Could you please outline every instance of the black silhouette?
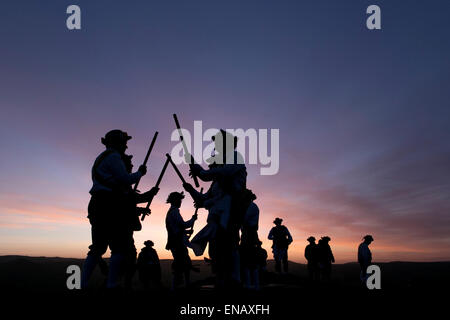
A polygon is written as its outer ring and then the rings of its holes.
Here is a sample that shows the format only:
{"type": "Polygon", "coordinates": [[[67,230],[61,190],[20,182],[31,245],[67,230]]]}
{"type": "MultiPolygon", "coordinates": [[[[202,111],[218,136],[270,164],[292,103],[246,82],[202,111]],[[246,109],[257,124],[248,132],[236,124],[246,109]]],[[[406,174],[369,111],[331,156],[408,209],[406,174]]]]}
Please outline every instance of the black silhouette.
{"type": "Polygon", "coordinates": [[[305,247],[305,251],[304,255],[307,261],[307,266],[308,270],[309,278],[311,281],[315,281],[319,280],[319,276],[318,255],[318,250],[317,245],[315,242],[315,237],[311,236],[306,240],[310,243],[305,247]]]}
{"type": "Polygon", "coordinates": [[[262,246],[262,242],[258,240],[257,247],[257,259],[259,274],[260,282],[264,284],[266,282],[267,274],[267,260],[268,256],[267,252],[262,246]]]}
{"type": "MultiPolygon", "coordinates": [[[[161,182],[167,167],[169,162],[169,159],[167,159],[163,166],[163,167],[158,178],[156,183],[154,187],[155,189],[159,190],[159,186],[161,182]]],[[[153,197],[151,200],[147,202],[147,204],[145,208],[145,210],[149,209],[150,206],[153,199],[153,197]]],[[[147,215],[146,213],[143,213],[141,217],[141,221],[145,221],[144,220],[147,215]]]]}
{"type": "MultiPolygon", "coordinates": [[[[212,183],[208,191],[202,195],[198,192],[188,183],[183,184],[185,190],[191,194],[197,206],[207,208],[209,212],[208,217],[208,225],[204,228],[192,239],[191,243],[196,254],[202,252],[208,242],[212,269],[216,276],[216,287],[233,287],[240,284],[239,241],[239,231],[242,226],[243,220],[251,201],[246,190],[246,181],[247,171],[242,156],[235,150],[238,138],[221,129],[212,139],[215,144],[215,155],[208,159],[209,167],[207,171],[197,164],[191,164],[190,176],[195,176],[204,181],[211,181],[212,183]],[[232,150],[228,150],[224,147],[230,144],[233,146],[232,150]]],[[[191,154],[186,154],[187,161],[192,158],[191,154]]]]}
{"type": "Polygon", "coordinates": [[[372,236],[370,235],[365,235],[363,238],[364,241],[359,245],[358,250],[358,262],[360,265],[361,271],[360,275],[361,281],[365,284],[368,276],[367,275],[367,267],[371,265],[372,261],[372,255],[369,246],[374,240],[372,236]]]}
{"type": "Polygon", "coordinates": [[[317,246],[318,258],[319,267],[322,279],[326,281],[329,281],[331,277],[331,273],[332,265],[335,261],[331,248],[329,245],[330,237],[326,236],[320,239],[317,246]]]}
{"type": "Polygon", "coordinates": [[[273,253],[276,264],[275,268],[277,272],[281,273],[281,264],[283,264],[283,268],[284,272],[288,273],[288,246],[292,243],[293,239],[286,226],[282,225],[282,219],[277,218],[272,222],[276,225],[270,231],[268,237],[269,240],[273,240],[273,246],[272,244],[273,253]]]}
{"type": "MultiPolygon", "coordinates": [[[[189,152],[189,151],[183,136],[182,134],[181,127],[180,125],[176,114],[173,114],[173,116],[180,138],[184,151],[186,157],[188,157],[188,155],[190,155],[190,159],[189,157],[188,161],[191,169],[195,161],[192,155],[189,154],[189,152]]],[[[197,188],[199,187],[199,183],[196,175],[194,173],[192,176],[194,183],[197,188]]]]}
{"type": "MultiPolygon", "coordinates": [[[[91,197],[88,208],[88,216],[91,226],[92,243],[83,267],[82,278],[82,287],[86,287],[89,279],[96,265],[101,262],[102,256],[109,246],[111,250],[111,256],[107,284],[107,288],[114,288],[118,285],[117,281],[124,270],[124,266],[134,265],[136,254],[133,237],[133,232],[136,227],[137,213],[136,204],[152,199],[158,190],[154,188],[143,194],[134,193],[131,186],[146,174],[146,166],[140,166],[137,172],[131,174],[131,157],[125,155],[128,140],[132,138],[127,133],[120,130],[112,130],[101,139],[106,148],[96,159],[92,169],[92,176],[93,186],[90,191],[91,197]]],[[[130,266],[126,270],[133,272],[130,266]]]]}
{"type": "Polygon", "coordinates": [[[184,274],[185,285],[189,287],[190,281],[190,271],[192,267],[191,259],[190,259],[185,241],[186,230],[192,226],[197,218],[195,215],[189,220],[185,222],[180,213],[179,209],[185,194],[177,192],[172,192],[168,197],[166,202],[172,205],[167,213],[165,222],[168,235],[168,239],[166,249],[171,251],[174,260],[172,265],[173,277],[173,282],[172,289],[176,289],[182,284],[183,276],[184,274]]]}
{"type": "Polygon", "coordinates": [[[239,251],[240,255],[240,262],[244,288],[259,290],[259,248],[258,246],[260,242],[258,237],[259,213],[259,207],[253,202],[256,198],[252,191],[247,189],[246,192],[246,197],[251,201],[244,216],[241,231],[241,239],[239,251]]]}
{"type": "Polygon", "coordinates": [[[161,287],[161,268],[160,261],[158,255],[156,251],[153,247],[154,243],[149,240],[144,242],[145,247],[142,248],[137,260],[137,268],[139,276],[139,280],[146,289],[150,288],[152,285],[157,288],[161,287]]]}

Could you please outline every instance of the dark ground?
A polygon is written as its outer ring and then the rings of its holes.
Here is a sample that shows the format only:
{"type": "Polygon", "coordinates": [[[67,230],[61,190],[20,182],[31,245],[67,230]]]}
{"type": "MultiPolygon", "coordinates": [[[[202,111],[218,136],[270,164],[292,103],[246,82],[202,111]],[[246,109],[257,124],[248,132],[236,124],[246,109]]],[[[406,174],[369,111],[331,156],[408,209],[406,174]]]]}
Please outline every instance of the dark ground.
{"type": "MultiPolygon", "coordinates": [[[[312,313],[315,318],[342,316],[360,318],[365,318],[365,314],[385,318],[397,313],[402,318],[419,310],[425,311],[429,316],[439,308],[446,309],[450,296],[448,292],[450,283],[450,262],[433,262],[427,263],[403,262],[375,263],[381,267],[381,290],[369,290],[362,288],[359,278],[359,266],[355,263],[333,265],[332,281],[328,284],[311,285],[308,281],[306,265],[290,263],[290,273],[286,275],[277,275],[269,271],[267,281],[259,292],[216,292],[211,287],[212,282],[209,267],[202,261],[194,261],[200,268],[200,273],[192,273],[193,289],[174,293],[169,290],[171,278],[170,268],[171,260],[161,260],[164,289],[146,291],[141,288],[135,276],[134,292],[109,292],[102,288],[104,279],[97,269],[87,292],[66,289],[66,267],[74,264],[82,266],[82,259],[12,256],[1,256],[0,261],[0,285],[3,293],[2,304],[6,307],[14,308],[16,314],[29,314],[44,313],[51,316],[56,307],[62,308],[71,314],[94,315],[98,312],[104,316],[111,312],[116,316],[125,311],[129,316],[136,315],[154,319],[208,319],[205,315],[188,316],[179,314],[181,307],[188,304],[199,306],[214,306],[220,310],[224,304],[270,304],[270,315],[240,315],[237,319],[275,319],[302,318],[312,313]],[[360,312],[361,307],[365,307],[365,313],[360,312]]],[[[213,318],[229,319],[234,317],[216,313],[213,318]]],[[[273,261],[269,261],[268,270],[273,272],[273,261]]]]}

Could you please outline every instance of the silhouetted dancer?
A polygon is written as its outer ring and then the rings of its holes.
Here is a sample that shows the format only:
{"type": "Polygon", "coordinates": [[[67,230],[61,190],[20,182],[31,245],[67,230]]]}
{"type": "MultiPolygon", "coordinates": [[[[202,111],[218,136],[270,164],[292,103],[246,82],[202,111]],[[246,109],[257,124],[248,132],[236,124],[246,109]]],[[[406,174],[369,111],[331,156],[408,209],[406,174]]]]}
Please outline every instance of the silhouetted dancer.
{"type": "Polygon", "coordinates": [[[361,280],[365,286],[368,277],[367,272],[367,268],[371,265],[372,261],[372,255],[369,246],[374,240],[372,236],[370,235],[365,235],[363,238],[364,241],[359,245],[358,250],[358,261],[360,265],[361,270],[360,275],[361,280]]]}
{"type": "Polygon", "coordinates": [[[160,261],[157,252],[153,247],[154,243],[149,240],[144,242],[145,247],[142,248],[137,260],[137,267],[139,276],[139,280],[146,289],[150,288],[152,286],[157,288],[161,287],[161,270],[160,261]]]}
{"type": "Polygon", "coordinates": [[[129,219],[128,215],[130,208],[130,196],[134,204],[151,200],[158,190],[151,190],[143,194],[137,195],[130,193],[131,185],[137,182],[146,172],[146,167],[142,165],[136,173],[128,173],[122,157],[127,147],[127,143],[131,136],[120,130],[111,130],[101,140],[106,148],[96,159],[92,168],[92,177],[93,185],[90,191],[91,197],[88,207],[88,216],[91,226],[92,243],[89,247],[89,251],[83,266],[81,285],[85,288],[96,266],[101,260],[109,245],[111,252],[111,257],[108,275],[107,288],[116,288],[121,265],[129,248],[126,243],[129,238],[129,230],[123,227],[124,221],[129,219]]]}
{"type": "Polygon", "coordinates": [[[323,280],[328,281],[330,280],[331,276],[331,271],[332,265],[335,261],[331,248],[329,245],[330,237],[326,236],[320,239],[317,246],[319,268],[323,280]]]}
{"type": "Polygon", "coordinates": [[[307,267],[310,281],[315,281],[319,280],[319,276],[318,257],[318,250],[317,245],[315,242],[315,237],[311,236],[306,240],[310,243],[305,247],[305,251],[304,255],[307,261],[307,267]]]}
{"type": "Polygon", "coordinates": [[[288,271],[288,248],[290,244],[291,244],[293,240],[291,235],[287,227],[281,224],[283,220],[279,218],[277,218],[272,222],[276,225],[270,231],[268,237],[269,240],[273,240],[273,246],[272,244],[273,253],[276,265],[275,268],[277,272],[281,273],[281,264],[283,264],[283,269],[286,274],[288,271]]]}
{"type": "MultiPolygon", "coordinates": [[[[209,208],[210,215],[212,212],[220,218],[214,223],[209,224],[208,229],[201,230],[202,234],[193,238],[190,244],[200,243],[204,247],[201,236],[206,236],[209,243],[209,251],[212,262],[213,270],[216,274],[216,286],[221,287],[233,287],[240,284],[240,267],[238,245],[239,247],[239,232],[245,214],[250,203],[245,197],[247,171],[241,154],[235,150],[237,145],[237,137],[221,129],[212,139],[215,144],[215,154],[209,161],[210,167],[206,170],[196,163],[191,166],[191,175],[197,177],[203,181],[212,181],[211,186],[205,197],[198,197],[193,187],[186,183],[184,187],[202,207],[209,208]]],[[[187,154],[187,159],[191,159],[191,155],[187,154]]]]}
{"type": "Polygon", "coordinates": [[[256,198],[252,191],[247,189],[245,192],[250,203],[244,216],[241,230],[240,255],[241,270],[242,270],[244,288],[259,290],[259,275],[258,246],[259,240],[257,230],[258,232],[259,218],[259,207],[253,202],[256,198]]]}
{"type": "Polygon", "coordinates": [[[172,205],[167,213],[165,221],[168,234],[168,239],[166,249],[171,251],[174,260],[172,264],[173,278],[173,282],[172,289],[176,289],[181,286],[184,274],[185,284],[186,288],[190,283],[190,271],[192,266],[185,240],[186,229],[191,228],[197,218],[194,214],[191,219],[187,221],[184,221],[180,213],[179,209],[185,194],[177,192],[173,192],[169,194],[166,202],[172,205]]]}
{"type": "Polygon", "coordinates": [[[268,256],[267,252],[262,246],[262,242],[258,240],[257,247],[257,258],[258,266],[260,281],[262,283],[264,283],[266,279],[267,267],[267,260],[268,256]]]}

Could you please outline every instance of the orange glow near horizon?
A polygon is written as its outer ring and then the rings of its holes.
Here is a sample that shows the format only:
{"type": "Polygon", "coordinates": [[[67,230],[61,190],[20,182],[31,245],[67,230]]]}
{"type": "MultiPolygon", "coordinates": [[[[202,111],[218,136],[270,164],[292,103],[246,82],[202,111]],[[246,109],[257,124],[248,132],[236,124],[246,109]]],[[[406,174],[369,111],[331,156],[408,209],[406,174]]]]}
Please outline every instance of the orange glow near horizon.
{"type": "MultiPolygon", "coordinates": [[[[0,228],[12,230],[21,230],[25,235],[8,235],[3,232],[1,236],[0,255],[20,255],[77,258],[84,258],[90,243],[90,226],[85,212],[49,206],[45,205],[40,207],[35,204],[22,203],[22,208],[9,208],[8,201],[4,196],[1,204],[3,208],[8,208],[2,216],[0,228]]],[[[314,235],[317,239],[324,235],[329,235],[332,239],[330,243],[336,259],[336,263],[355,262],[357,249],[363,234],[351,238],[345,230],[340,234],[336,232],[319,234],[309,231],[315,228],[320,231],[325,229],[322,225],[307,224],[303,227],[299,216],[300,223],[295,224],[288,217],[285,221],[294,239],[289,251],[289,259],[296,262],[305,263],[303,255],[304,249],[307,243],[306,238],[310,235],[314,235]]],[[[157,196],[152,204],[152,214],[143,222],[143,230],[135,233],[135,243],[138,251],[142,248],[144,240],[150,239],[153,241],[161,259],[171,259],[172,257],[169,251],[165,250],[166,234],[164,220],[168,206],[157,196]]],[[[375,261],[383,262],[403,260],[414,261],[427,261],[448,259],[445,255],[440,255],[440,248],[432,251],[424,247],[414,248],[403,245],[392,245],[375,236],[375,240],[371,247],[375,261]]],[[[272,259],[271,246],[271,241],[267,239],[267,234],[273,225],[271,220],[279,214],[263,209],[272,205],[257,202],[261,209],[259,235],[264,247],[268,252],[269,259],[272,259]]],[[[181,212],[185,219],[189,219],[193,212],[190,199],[187,196],[181,208],[181,212]]],[[[206,223],[206,210],[200,209],[199,218],[196,222],[195,230],[199,231],[206,223]]],[[[203,257],[196,257],[190,252],[192,259],[203,259],[203,257]]],[[[13,197],[9,197],[12,202],[17,200],[13,197]]],[[[109,251],[105,256],[109,257],[109,251]]]]}

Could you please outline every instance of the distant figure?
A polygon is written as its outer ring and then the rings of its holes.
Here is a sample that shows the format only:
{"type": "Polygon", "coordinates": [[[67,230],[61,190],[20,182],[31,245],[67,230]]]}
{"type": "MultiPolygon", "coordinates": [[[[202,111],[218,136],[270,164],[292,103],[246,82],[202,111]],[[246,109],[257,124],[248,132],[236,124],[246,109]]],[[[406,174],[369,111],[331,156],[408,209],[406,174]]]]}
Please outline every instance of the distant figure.
{"type": "Polygon", "coordinates": [[[176,289],[181,286],[184,273],[185,284],[187,287],[190,283],[190,271],[192,267],[191,259],[190,259],[185,241],[186,229],[191,228],[197,218],[195,215],[189,220],[185,222],[180,213],[179,209],[184,198],[183,192],[173,192],[169,194],[166,202],[172,205],[171,206],[166,216],[166,227],[168,234],[168,239],[166,249],[171,251],[174,260],[172,264],[173,278],[173,282],[172,289],[176,289]]]}
{"type": "Polygon", "coordinates": [[[372,261],[372,255],[369,246],[374,240],[372,236],[371,235],[367,235],[363,237],[364,241],[359,245],[358,250],[358,261],[360,265],[361,269],[360,277],[362,282],[365,284],[367,280],[368,276],[367,275],[367,267],[371,265],[372,261]]]}
{"type": "Polygon", "coordinates": [[[252,191],[247,189],[244,192],[243,198],[247,198],[250,203],[246,211],[241,228],[241,239],[239,251],[243,283],[245,288],[259,290],[259,266],[258,255],[259,251],[258,244],[260,242],[258,237],[259,215],[259,207],[252,201],[256,200],[256,196],[252,191]]]}
{"type": "Polygon", "coordinates": [[[268,256],[267,252],[262,246],[262,242],[258,240],[257,247],[257,260],[259,275],[261,284],[262,283],[264,283],[266,277],[267,269],[267,260],[268,256]]]}
{"type": "Polygon", "coordinates": [[[140,281],[144,287],[144,288],[148,289],[152,285],[159,288],[161,285],[161,270],[160,261],[158,255],[156,251],[153,247],[154,243],[149,240],[144,242],[145,247],[142,248],[139,254],[137,262],[137,267],[140,281]]]}
{"type": "Polygon", "coordinates": [[[281,225],[283,219],[277,218],[274,221],[275,227],[272,228],[268,236],[268,240],[273,240],[273,246],[272,244],[273,253],[276,265],[275,267],[277,272],[281,273],[281,265],[283,262],[283,269],[286,274],[288,271],[288,247],[293,241],[292,237],[287,228],[283,225],[281,225]]]}
{"type": "Polygon", "coordinates": [[[326,236],[320,239],[317,246],[318,260],[320,272],[323,280],[328,281],[330,280],[331,276],[331,271],[332,265],[335,261],[331,248],[329,245],[330,237],[326,236]]]}
{"type": "Polygon", "coordinates": [[[319,278],[318,256],[317,244],[315,242],[315,237],[311,236],[306,240],[310,243],[305,247],[305,251],[304,255],[307,261],[307,266],[308,270],[309,278],[312,281],[317,281],[319,278]]]}

